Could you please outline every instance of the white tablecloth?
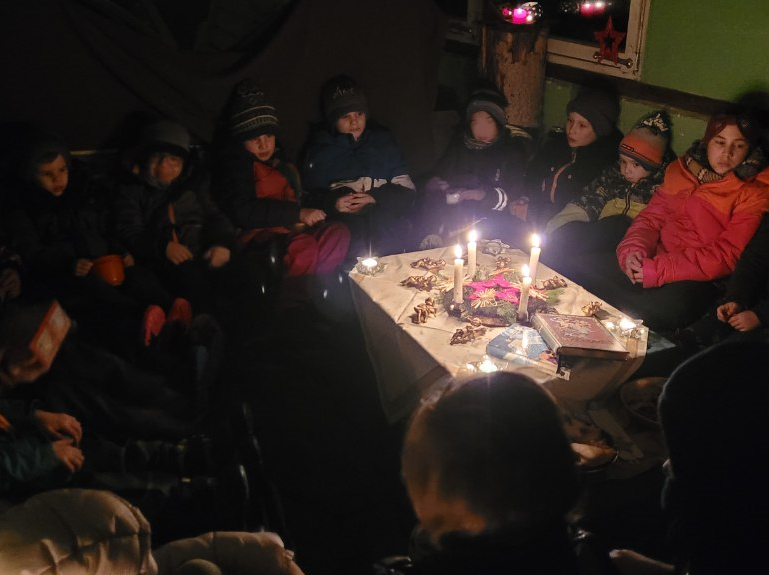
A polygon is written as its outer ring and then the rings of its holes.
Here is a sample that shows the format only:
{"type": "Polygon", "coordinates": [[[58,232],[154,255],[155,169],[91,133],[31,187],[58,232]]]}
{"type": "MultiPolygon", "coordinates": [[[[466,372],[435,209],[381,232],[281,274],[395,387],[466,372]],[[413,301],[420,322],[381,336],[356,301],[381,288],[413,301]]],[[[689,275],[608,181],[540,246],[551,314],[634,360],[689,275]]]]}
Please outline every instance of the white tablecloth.
{"type": "MultiPolygon", "coordinates": [[[[465,371],[468,363],[479,361],[485,353],[486,343],[505,328],[487,328],[485,336],[466,344],[451,345],[450,340],[456,330],[468,326],[465,322],[448,315],[441,304],[442,298],[436,291],[428,292],[399,285],[402,280],[414,275],[426,275],[430,272],[410,267],[411,263],[420,258],[443,259],[448,263],[442,273],[451,284],[453,276],[453,247],[382,257],[379,261],[385,266],[383,271],[373,276],[361,274],[355,268],[350,272],[352,296],[365,338],[368,352],[375,371],[383,408],[389,421],[395,421],[409,414],[423,396],[436,391],[451,378],[465,371]],[[439,313],[422,324],[413,323],[411,317],[415,307],[432,295],[438,304],[439,313]]],[[[584,404],[614,390],[639,367],[645,354],[647,330],[643,329],[636,351],[626,362],[580,358],[573,363],[570,378],[566,380],[532,368],[524,368],[511,364],[502,364],[503,369],[523,371],[545,386],[564,404],[584,404]]],[[[599,299],[570,281],[555,306],[559,313],[582,315],[581,307],[599,299]]],[[[515,269],[528,262],[528,255],[518,250],[506,250],[504,255],[511,259],[511,267],[515,269]]],[[[478,265],[488,269],[495,268],[494,256],[478,252],[478,265]]],[[[556,272],[540,263],[537,272],[537,283],[555,276],[556,272]]],[[[618,318],[622,315],[607,303],[602,303],[602,309],[618,318]]]]}

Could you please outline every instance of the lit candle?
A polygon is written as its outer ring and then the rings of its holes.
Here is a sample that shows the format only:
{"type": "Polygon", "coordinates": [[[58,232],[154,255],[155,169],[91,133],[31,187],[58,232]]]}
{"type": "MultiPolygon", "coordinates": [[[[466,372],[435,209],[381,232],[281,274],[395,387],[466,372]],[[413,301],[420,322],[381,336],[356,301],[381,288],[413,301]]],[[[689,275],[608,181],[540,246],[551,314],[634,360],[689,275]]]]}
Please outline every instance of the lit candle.
{"type": "Polygon", "coordinates": [[[521,267],[523,276],[518,309],[517,315],[519,319],[526,319],[528,314],[527,307],[528,309],[528,304],[530,288],[532,283],[532,279],[529,274],[529,266],[525,265],[521,267]]]}
{"type": "Polygon", "coordinates": [[[372,268],[376,267],[378,262],[376,258],[370,257],[365,259],[360,262],[367,268],[372,268]]]}
{"type": "Polygon", "coordinates": [[[481,362],[477,365],[480,372],[487,373],[492,373],[498,371],[498,368],[488,355],[484,355],[481,362]]]}
{"type": "Polygon", "coordinates": [[[461,246],[457,245],[455,248],[454,273],[454,303],[463,303],[463,293],[462,293],[464,273],[463,267],[462,250],[461,246]]]}
{"type": "Polygon", "coordinates": [[[476,264],[477,234],[475,230],[473,230],[469,233],[468,250],[468,274],[471,280],[474,278],[476,270],[476,264]]]}
{"type": "Polygon", "coordinates": [[[513,10],[512,17],[512,24],[525,24],[528,15],[528,11],[524,8],[518,7],[513,10]]]}
{"type": "Polygon", "coordinates": [[[530,272],[529,274],[533,281],[536,281],[536,277],[538,265],[539,260],[541,252],[540,243],[540,237],[536,234],[532,234],[531,239],[531,247],[529,267],[530,272]]]}

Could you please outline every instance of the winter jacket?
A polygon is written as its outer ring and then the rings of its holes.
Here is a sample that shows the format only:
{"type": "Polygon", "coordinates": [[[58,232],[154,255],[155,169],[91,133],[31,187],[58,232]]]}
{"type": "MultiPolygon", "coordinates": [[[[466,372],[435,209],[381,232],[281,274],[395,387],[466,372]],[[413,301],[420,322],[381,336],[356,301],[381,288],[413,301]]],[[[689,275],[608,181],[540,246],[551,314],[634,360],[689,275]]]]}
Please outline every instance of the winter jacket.
{"type": "Polygon", "coordinates": [[[109,254],[124,254],[125,250],[110,231],[109,208],[105,189],[97,189],[92,185],[84,168],[73,160],[68,187],[61,196],[57,197],[44,189],[30,185],[21,185],[16,189],[11,206],[4,218],[4,225],[13,247],[18,251],[30,272],[47,277],[71,275],[76,259],[92,259],[109,254]]]}
{"type": "Polygon", "coordinates": [[[486,210],[507,211],[509,202],[517,198],[522,190],[522,178],[525,172],[526,150],[526,140],[519,137],[513,137],[505,130],[493,143],[482,145],[468,138],[464,133],[455,138],[434,171],[435,175],[447,181],[452,188],[471,188],[483,190],[485,194],[481,208],[486,210]]]}
{"type": "Polygon", "coordinates": [[[271,229],[285,233],[287,229],[299,222],[299,200],[301,189],[297,172],[292,165],[275,157],[269,162],[265,163],[258,160],[239,143],[229,146],[222,154],[217,164],[215,175],[215,195],[221,208],[240,231],[271,229]]]}
{"type": "Polygon", "coordinates": [[[51,442],[44,438],[38,429],[32,415],[35,405],[25,401],[0,399],[0,493],[5,493],[14,488],[46,476],[59,467],[60,463],[54,454],[51,442]]]}
{"type": "Polygon", "coordinates": [[[116,185],[114,205],[116,230],[120,238],[139,262],[153,262],[157,265],[167,262],[165,253],[167,245],[175,237],[197,257],[213,246],[232,247],[235,231],[231,223],[210,197],[209,175],[197,167],[192,159],[187,159],[182,175],[166,189],[156,187],[139,176],[127,172],[116,185]]]}
{"type": "Polygon", "coordinates": [[[640,251],[643,255],[643,287],[655,287],[682,280],[708,281],[724,277],[733,271],[738,258],[759,225],[762,216],[769,208],[769,188],[757,182],[743,182],[732,172],[716,182],[701,183],[687,168],[682,157],[667,168],[664,181],[648,205],[635,219],[617,248],[616,253],[621,268],[631,252],[640,251]]]}
{"type": "Polygon", "coordinates": [[[526,175],[526,195],[529,200],[526,221],[542,227],[569,203],[577,200],[587,185],[601,174],[605,167],[616,162],[619,144],[623,135],[615,128],[611,133],[596,140],[588,146],[573,149],[569,147],[566,133],[561,130],[551,131],[543,145],[529,164],[526,175]]]}
{"type": "Polygon", "coordinates": [[[739,304],[745,309],[750,309],[757,315],[763,327],[769,327],[769,216],[765,215],[762,219],[760,225],[740,256],[733,273],[728,282],[725,302],[735,302],[739,304]]]}
{"type": "Polygon", "coordinates": [[[75,489],[60,489],[38,494],[0,514],[0,573],[8,575],[59,573],[70,575],[102,574],[153,575],[158,571],[151,554],[151,537],[149,524],[139,510],[121,498],[106,491],[75,489]]]}
{"type": "Polygon", "coordinates": [[[302,178],[308,198],[308,204],[323,209],[328,213],[335,213],[335,201],[350,190],[342,185],[346,182],[354,182],[366,177],[371,181],[363,187],[368,190],[386,189],[391,186],[396,187],[398,191],[414,191],[415,187],[409,175],[405,162],[392,134],[386,129],[369,124],[357,141],[351,134],[331,133],[325,130],[318,130],[311,140],[302,165],[302,178]]]}

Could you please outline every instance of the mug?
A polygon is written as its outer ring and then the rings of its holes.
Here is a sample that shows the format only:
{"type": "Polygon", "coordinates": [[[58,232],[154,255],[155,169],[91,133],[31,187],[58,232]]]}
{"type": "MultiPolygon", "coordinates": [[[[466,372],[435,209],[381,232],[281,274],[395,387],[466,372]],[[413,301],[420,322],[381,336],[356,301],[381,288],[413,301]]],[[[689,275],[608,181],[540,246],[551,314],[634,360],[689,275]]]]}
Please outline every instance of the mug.
{"type": "Polygon", "coordinates": [[[94,270],[99,277],[107,283],[113,286],[118,286],[122,284],[125,278],[124,265],[122,257],[118,255],[105,255],[94,260],[94,270]]]}

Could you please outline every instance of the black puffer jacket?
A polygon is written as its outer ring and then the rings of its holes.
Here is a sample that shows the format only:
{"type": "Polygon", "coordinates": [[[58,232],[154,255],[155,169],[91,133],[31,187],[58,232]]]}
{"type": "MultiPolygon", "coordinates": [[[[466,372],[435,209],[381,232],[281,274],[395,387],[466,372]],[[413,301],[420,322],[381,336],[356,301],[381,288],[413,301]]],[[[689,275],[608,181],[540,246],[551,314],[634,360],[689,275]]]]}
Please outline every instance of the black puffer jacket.
{"type": "Polygon", "coordinates": [[[197,257],[213,246],[233,247],[235,231],[231,223],[219,209],[210,196],[210,180],[207,172],[199,168],[193,157],[186,161],[182,174],[172,185],[165,189],[154,186],[138,175],[126,173],[115,187],[114,210],[117,234],[138,261],[158,264],[166,261],[165,251],[174,234],[197,257]]]}

